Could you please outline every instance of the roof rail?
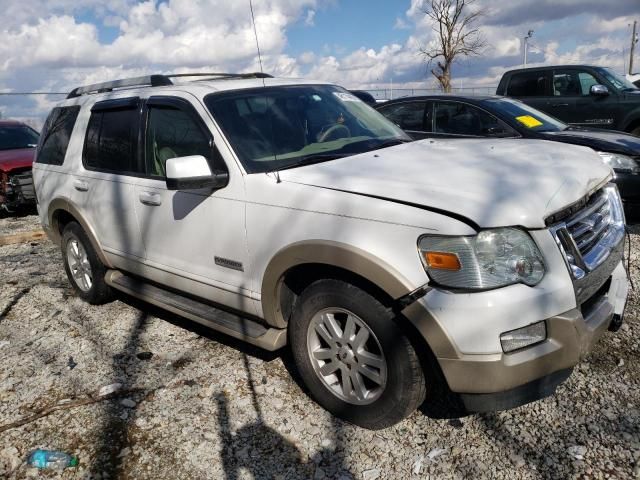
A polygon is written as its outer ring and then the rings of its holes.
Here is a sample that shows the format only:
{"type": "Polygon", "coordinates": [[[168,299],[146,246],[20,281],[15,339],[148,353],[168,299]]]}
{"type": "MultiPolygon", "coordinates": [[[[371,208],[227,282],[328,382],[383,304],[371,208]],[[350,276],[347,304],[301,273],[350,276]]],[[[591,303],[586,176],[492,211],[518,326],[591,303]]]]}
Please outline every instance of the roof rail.
{"type": "Polygon", "coordinates": [[[93,84],[76,88],[70,92],[67,98],[73,98],[88,94],[108,92],[115,89],[140,86],[161,86],[172,85],[173,83],[167,76],[161,75],[150,75],[135,78],[123,79],[107,82],[93,84]]]}
{"type": "Polygon", "coordinates": [[[75,88],[68,94],[67,99],[78,97],[84,95],[113,91],[115,89],[136,87],[141,86],[149,86],[153,87],[173,85],[171,78],[182,77],[208,77],[201,80],[214,78],[225,79],[273,78],[271,75],[259,72],[253,73],[186,73],[165,75],[157,74],[94,84],[75,88]]]}
{"type": "Polygon", "coordinates": [[[182,77],[211,77],[223,79],[240,79],[263,78],[273,78],[272,75],[260,72],[253,72],[249,73],[186,73],[165,75],[169,78],[182,77]]]}

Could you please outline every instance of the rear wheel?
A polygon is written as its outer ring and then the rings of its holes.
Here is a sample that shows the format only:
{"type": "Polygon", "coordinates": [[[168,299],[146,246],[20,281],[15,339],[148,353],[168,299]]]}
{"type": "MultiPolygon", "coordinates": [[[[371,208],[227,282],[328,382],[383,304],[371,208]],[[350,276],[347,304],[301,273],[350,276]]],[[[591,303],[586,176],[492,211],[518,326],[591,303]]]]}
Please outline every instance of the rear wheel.
{"type": "Polygon", "coordinates": [[[313,398],[331,413],[350,422],[365,428],[379,429],[391,426],[409,415],[421,404],[425,397],[425,381],[419,360],[410,342],[394,319],[394,314],[370,294],[351,284],[342,281],[329,279],[315,282],[300,295],[289,326],[291,346],[297,367],[313,398]]]}
{"type": "Polygon", "coordinates": [[[106,283],[104,279],[106,269],[98,257],[84,230],[75,222],[71,222],[64,227],[61,245],[65,270],[70,282],[79,297],[91,304],[103,304],[113,299],[113,291],[106,283]]]}

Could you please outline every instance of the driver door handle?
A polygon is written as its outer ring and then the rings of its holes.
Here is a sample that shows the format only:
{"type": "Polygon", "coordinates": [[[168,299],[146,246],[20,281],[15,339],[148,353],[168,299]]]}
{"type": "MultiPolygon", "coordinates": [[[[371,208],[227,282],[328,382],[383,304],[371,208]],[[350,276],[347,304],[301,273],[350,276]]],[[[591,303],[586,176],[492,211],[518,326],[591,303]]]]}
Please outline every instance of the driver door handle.
{"type": "Polygon", "coordinates": [[[142,204],[150,206],[160,206],[162,202],[161,197],[159,194],[151,192],[143,192],[139,194],[139,199],[142,204]]]}

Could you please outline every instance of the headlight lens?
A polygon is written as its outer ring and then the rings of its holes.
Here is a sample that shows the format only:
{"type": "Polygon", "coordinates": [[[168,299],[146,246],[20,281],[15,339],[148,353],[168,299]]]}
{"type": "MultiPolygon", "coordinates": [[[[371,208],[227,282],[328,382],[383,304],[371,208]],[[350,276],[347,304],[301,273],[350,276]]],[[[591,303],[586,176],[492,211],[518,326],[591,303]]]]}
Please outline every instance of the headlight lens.
{"type": "Polygon", "coordinates": [[[525,231],[514,228],[502,228],[482,231],[475,236],[463,237],[436,236],[428,235],[420,237],[418,246],[421,258],[429,276],[440,285],[456,288],[475,289],[486,289],[521,283],[531,286],[538,284],[543,278],[545,271],[542,256],[532,239],[525,231]]]}
{"type": "Polygon", "coordinates": [[[611,167],[614,171],[622,173],[640,173],[640,169],[636,161],[632,158],[626,155],[608,152],[597,152],[605,163],[611,167]]]}

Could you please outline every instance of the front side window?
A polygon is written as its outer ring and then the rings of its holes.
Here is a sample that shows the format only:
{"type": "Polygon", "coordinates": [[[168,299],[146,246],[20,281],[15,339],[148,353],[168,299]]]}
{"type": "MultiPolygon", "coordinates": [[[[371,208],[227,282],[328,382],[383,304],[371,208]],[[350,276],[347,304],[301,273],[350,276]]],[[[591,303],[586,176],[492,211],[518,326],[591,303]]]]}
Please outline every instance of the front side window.
{"type": "Polygon", "coordinates": [[[30,148],[36,147],[38,140],[38,133],[31,128],[25,125],[5,125],[0,127],[0,150],[8,150],[30,148]]]}
{"type": "Polygon", "coordinates": [[[48,117],[43,128],[41,139],[36,157],[36,163],[55,165],[62,165],[64,160],[73,129],[80,109],[79,105],[70,107],[58,107],[54,108],[48,117]]]}
{"type": "Polygon", "coordinates": [[[524,72],[514,73],[511,77],[506,93],[509,96],[519,97],[540,96],[546,96],[546,71],[529,71],[524,72]]]}
{"type": "Polygon", "coordinates": [[[565,130],[568,125],[524,103],[517,100],[502,97],[482,100],[481,104],[490,110],[496,112],[512,124],[537,132],[552,132],[565,130]]]}
{"type": "Polygon", "coordinates": [[[506,132],[506,126],[495,117],[471,105],[455,102],[434,102],[434,132],[448,134],[478,136],[484,136],[506,132]]]}
{"type": "Polygon", "coordinates": [[[294,85],[260,88],[210,94],[205,98],[205,102],[248,173],[273,171],[361,153],[397,143],[411,141],[407,135],[378,112],[369,107],[356,97],[340,87],[323,85],[294,85]]]}
{"type": "Polygon", "coordinates": [[[165,166],[167,159],[192,155],[201,155],[207,158],[211,157],[212,148],[210,139],[202,130],[190,114],[183,110],[168,106],[150,106],[148,113],[145,152],[146,173],[153,176],[165,177],[166,170],[165,166]]]}
{"type": "Polygon", "coordinates": [[[85,165],[90,169],[116,173],[141,173],[137,160],[138,131],[139,127],[139,114],[137,106],[132,106],[110,109],[105,108],[92,111],[87,130],[83,157],[85,165]]]}
{"type": "Polygon", "coordinates": [[[391,121],[405,130],[418,131],[425,131],[424,118],[425,108],[426,102],[404,102],[383,107],[378,110],[391,121]]]}
{"type": "Polygon", "coordinates": [[[555,70],[553,77],[553,92],[554,96],[584,96],[589,95],[591,86],[599,83],[590,73],[576,70],[555,70]]]}

